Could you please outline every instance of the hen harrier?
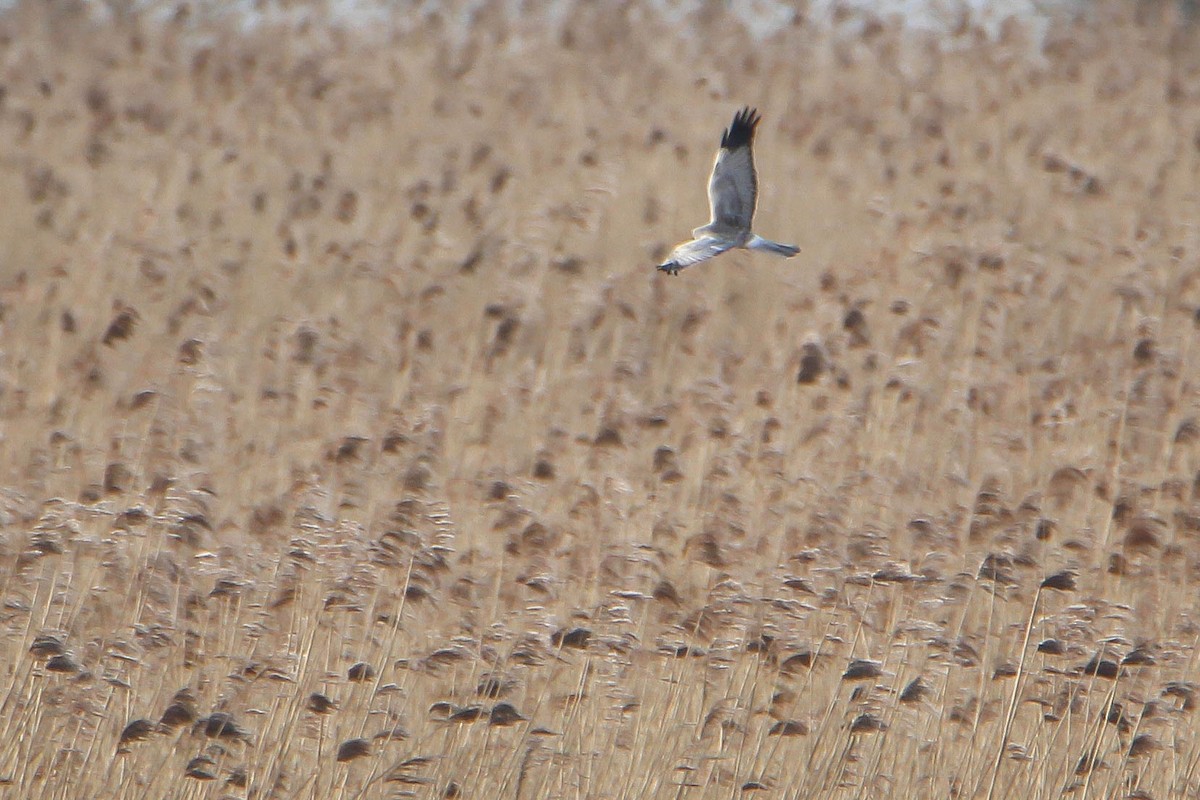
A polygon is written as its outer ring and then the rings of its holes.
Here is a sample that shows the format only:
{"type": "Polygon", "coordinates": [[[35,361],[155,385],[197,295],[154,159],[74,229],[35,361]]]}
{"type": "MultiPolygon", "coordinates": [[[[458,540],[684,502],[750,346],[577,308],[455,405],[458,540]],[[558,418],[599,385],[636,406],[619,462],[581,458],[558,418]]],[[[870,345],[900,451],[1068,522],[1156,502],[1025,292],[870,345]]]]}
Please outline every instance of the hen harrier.
{"type": "Polygon", "coordinates": [[[754,109],[744,108],[735,115],[731,125],[723,134],[708,188],[712,221],[692,232],[693,239],[677,246],[666,261],[657,268],[672,275],[689,266],[702,262],[731,249],[740,248],[765,251],[790,258],[799,252],[799,248],[767,240],[752,232],[751,226],[756,204],[757,184],[751,149],[755,129],[761,119],[754,109]]]}

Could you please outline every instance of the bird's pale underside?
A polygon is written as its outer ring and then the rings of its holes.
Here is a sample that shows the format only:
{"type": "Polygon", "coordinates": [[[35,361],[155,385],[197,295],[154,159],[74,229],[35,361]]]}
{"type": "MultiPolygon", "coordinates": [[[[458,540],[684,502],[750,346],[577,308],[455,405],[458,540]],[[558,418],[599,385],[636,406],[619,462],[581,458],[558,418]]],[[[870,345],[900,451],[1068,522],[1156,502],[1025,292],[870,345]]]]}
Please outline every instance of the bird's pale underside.
{"type": "Polygon", "coordinates": [[[707,260],[730,249],[742,248],[767,252],[787,257],[797,255],[799,248],[765,239],[752,232],[752,223],[756,205],[757,179],[752,156],[752,143],[755,130],[761,118],[754,109],[744,108],[736,114],[730,127],[724,132],[709,183],[708,191],[712,221],[692,232],[693,239],[675,247],[670,256],[658,269],[673,275],[685,268],[707,260]]]}

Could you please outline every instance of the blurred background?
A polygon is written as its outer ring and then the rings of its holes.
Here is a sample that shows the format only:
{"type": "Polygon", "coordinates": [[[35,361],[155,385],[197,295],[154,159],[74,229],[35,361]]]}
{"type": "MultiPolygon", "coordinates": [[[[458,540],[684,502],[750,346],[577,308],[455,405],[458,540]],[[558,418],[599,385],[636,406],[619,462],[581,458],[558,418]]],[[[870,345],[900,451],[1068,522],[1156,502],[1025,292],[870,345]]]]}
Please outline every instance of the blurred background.
{"type": "Polygon", "coordinates": [[[1172,2],[453,3],[103,3],[7,2],[0,26],[0,635],[0,780],[28,797],[284,796],[783,797],[1195,797],[1194,673],[1200,555],[1200,411],[1193,346],[1200,331],[1200,75],[1193,4],[1172,2]],[[705,186],[722,130],[741,106],[757,106],[758,232],[803,248],[787,262],[735,251],[669,279],[653,267],[708,214],[705,186]]]}

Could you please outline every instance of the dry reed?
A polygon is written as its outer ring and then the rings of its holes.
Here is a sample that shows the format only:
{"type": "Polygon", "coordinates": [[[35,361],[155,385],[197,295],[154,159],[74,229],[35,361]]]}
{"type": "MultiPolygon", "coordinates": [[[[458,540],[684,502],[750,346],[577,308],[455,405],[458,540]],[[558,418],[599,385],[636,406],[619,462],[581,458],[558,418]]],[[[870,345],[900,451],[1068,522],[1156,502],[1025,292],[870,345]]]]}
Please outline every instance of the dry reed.
{"type": "Polygon", "coordinates": [[[1188,27],[1114,3],[1052,26],[1041,54],[1018,23],[986,42],[966,20],[949,50],[880,19],[835,35],[804,19],[758,43],[714,7],[692,19],[689,37],[635,6],[580,4],[559,23],[511,18],[488,5],[458,42],[446,16],[364,32],[296,22],[240,31],[233,21],[124,15],[96,24],[70,5],[29,2],[0,18],[0,596],[0,780],[23,797],[969,797],[1193,797],[1200,789],[1195,728],[1200,499],[1200,413],[1192,354],[1200,323],[1196,177],[1200,169],[1200,79],[1188,27]],[[704,213],[703,185],[721,126],[746,102],[762,109],[760,230],[804,247],[789,263],[736,253],[666,281],[652,266],[704,213]]]}

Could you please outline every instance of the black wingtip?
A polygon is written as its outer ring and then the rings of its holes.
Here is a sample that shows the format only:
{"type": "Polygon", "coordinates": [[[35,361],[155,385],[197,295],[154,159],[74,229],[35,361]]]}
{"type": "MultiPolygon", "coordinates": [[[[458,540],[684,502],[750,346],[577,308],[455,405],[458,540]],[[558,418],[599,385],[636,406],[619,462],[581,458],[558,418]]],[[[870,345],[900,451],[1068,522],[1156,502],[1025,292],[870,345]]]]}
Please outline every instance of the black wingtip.
{"type": "Polygon", "coordinates": [[[749,107],[745,107],[736,113],[732,123],[728,129],[722,133],[721,148],[732,149],[750,145],[753,139],[755,129],[761,119],[756,110],[749,107]]]}
{"type": "Polygon", "coordinates": [[[656,270],[662,271],[670,275],[677,275],[681,267],[676,262],[668,262],[658,266],[656,270]]]}

